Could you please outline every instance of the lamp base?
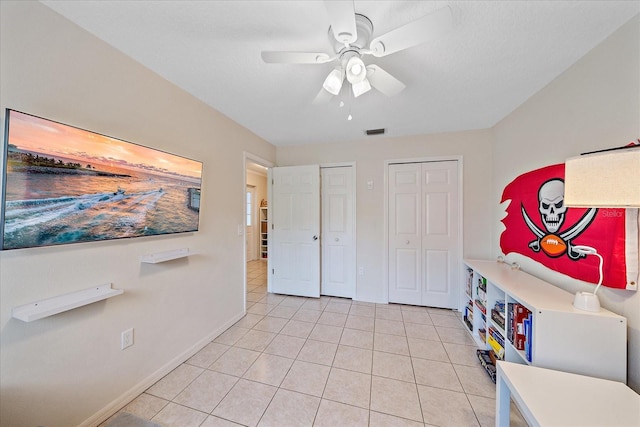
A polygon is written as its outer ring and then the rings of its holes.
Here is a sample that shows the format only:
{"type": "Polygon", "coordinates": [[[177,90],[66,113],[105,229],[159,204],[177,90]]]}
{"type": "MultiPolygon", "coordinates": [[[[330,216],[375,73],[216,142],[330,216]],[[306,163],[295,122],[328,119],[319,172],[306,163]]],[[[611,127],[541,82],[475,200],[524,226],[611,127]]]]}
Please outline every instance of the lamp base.
{"type": "Polygon", "coordinates": [[[600,312],[600,304],[598,296],[593,293],[588,292],[584,292],[578,291],[575,296],[573,304],[575,308],[586,311],[593,312],[600,312]]]}

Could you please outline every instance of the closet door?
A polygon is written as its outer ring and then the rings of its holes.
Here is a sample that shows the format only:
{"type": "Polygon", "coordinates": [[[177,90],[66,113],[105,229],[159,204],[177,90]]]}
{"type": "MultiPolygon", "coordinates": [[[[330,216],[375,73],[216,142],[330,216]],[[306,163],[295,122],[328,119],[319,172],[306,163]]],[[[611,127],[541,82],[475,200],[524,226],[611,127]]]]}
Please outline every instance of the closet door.
{"type": "Polygon", "coordinates": [[[356,277],[355,266],[355,195],[353,189],[353,167],[321,167],[321,187],[322,235],[321,239],[322,253],[321,265],[322,263],[321,295],[351,298],[355,296],[356,277]]]}
{"type": "Polygon", "coordinates": [[[457,279],[459,253],[458,248],[458,170],[456,161],[443,161],[439,162],[429,162],[421,164],[422,172],[422,237],[421,241],[422,253],[422,305],[447,308],[457,308],[459,283],[457,279]]]}
{"type": "Polygon", "coordinates": [[[389,165],[388,211],[388,268],[389,302],[447,308],[456,308],[458,301],[457,263],[459,258],[458,213],[458,168],[457,161],[439,161],[435,162],[396,164],[389,165]]]}
{"type": "Polygon", "coordinates": [[[422,302],[421,241],[422,230],[421,211],[421,165],[414,163],[408,164],[395,164],[389,165],[389,183],[388,191],[389,213],[388,217],[389,243],[388,267],[389,275],[389,302],[412,304],[420,305],[422,302]]]}

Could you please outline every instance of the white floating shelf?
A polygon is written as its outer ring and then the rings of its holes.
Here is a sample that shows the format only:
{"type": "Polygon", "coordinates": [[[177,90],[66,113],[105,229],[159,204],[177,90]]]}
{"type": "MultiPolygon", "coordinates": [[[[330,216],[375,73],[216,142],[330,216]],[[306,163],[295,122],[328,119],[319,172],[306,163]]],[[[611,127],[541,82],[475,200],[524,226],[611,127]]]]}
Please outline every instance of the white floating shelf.
{"type": "Polygon", "coordinates": [[[29,322],[50,316],[96,302],[122,294],[125,291],[111,288],[111,284],[107,284],[93,287],[63,295],[46,299],[32,303],[12,308],[12,317],[21,320],[25,322],[29,322]]]}
{"type": "Polygon", "coordinates": [[[187,257],[191,254],[190,253],[189,248],[183,248],[179,249],[167,251],[144,255],[139,258],[142,263],[148,263],[153,264],[160,263],[172,260],[187,257]]]}

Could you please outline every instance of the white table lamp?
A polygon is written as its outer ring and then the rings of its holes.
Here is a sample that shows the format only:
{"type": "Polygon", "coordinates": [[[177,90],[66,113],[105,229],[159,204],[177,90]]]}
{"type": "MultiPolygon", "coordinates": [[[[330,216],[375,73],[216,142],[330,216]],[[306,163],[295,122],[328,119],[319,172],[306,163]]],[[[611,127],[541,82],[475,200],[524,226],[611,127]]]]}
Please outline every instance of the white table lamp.
{"type": "MultiPolygon", "coordinates": [[[[627,146],[587,153],[565,160],[564,204],[568,207],[590,207],[627,208],[640,207],[640,145],[632,144],[627,146]]],[[[596,294],[603,281],[603,259],[595,248],[587,246],[574,246],[572,250],[586,256],[595,255],[600,258],[599,271],[599,281],[593,293],[577,291],[573,305],[579,309],[594,312],[600,311],[600,303],[596,294]]]]}
{"type": "Polygon", "coordinates": [[[594,207],[621,208],[640,207],[640,145],[619,148],[589,153],[567,159],[565,165],[564,202],[567,207],[594,207]]]}
{"type": "Polygon", "coordinates": [[[579,291],[575,295],[573,304],[575,308],[586,311],[595,312],[600,311],[600,303],[597,294],[603,280],[603,259],[601,255],[597,253],[597,250],[593,247],[581,245],[572,246],[573,251],[585,255],[596,255],[599,259],[599,278],[598,283],[593,293],[589,292],[579,291]]]}

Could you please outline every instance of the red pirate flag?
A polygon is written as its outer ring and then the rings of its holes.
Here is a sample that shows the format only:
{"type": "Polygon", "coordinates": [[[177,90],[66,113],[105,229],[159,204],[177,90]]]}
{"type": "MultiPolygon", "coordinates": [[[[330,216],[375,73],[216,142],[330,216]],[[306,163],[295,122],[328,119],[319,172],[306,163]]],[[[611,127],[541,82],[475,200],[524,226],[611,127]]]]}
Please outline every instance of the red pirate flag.
{"type": "Polygon", "coordinates": [[[506,228],[500,236],[500,247],[504,254],[515,252],[528,257],[551,269],[579,280],[597,284],[599,277],[599,257],[583,255],[573,250],[573,246],[582,245],[594,247],[603,258],[603,286],[625,289],[637,289],[638,262],[637,249],[637,209],[567,208],[564,204],[564,164],[557,164],[532,171],[519,176],[506,186],[502,195],[501,203],[508,201],[507,214],[502,220],[506,228]]]}

